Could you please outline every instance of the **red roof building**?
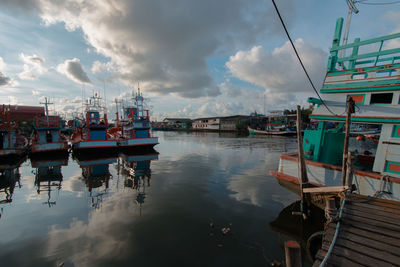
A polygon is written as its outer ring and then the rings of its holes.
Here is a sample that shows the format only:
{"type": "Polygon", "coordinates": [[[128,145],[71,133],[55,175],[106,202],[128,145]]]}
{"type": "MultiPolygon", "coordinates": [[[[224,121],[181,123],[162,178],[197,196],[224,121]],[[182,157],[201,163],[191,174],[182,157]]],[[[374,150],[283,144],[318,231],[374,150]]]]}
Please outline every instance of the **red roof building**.
{"type": "Polygon", "coordinates": [[[11,121],[17,120],[18,121],[26,121],[34,119],[37,116],[44,116],[45,112],[44,107],[36,106],[28,106],[12,105],[4,104],[0,106],[0,110],[1,112],[5,111],[9,114],[7,114],[7,118],[11,121]]]}

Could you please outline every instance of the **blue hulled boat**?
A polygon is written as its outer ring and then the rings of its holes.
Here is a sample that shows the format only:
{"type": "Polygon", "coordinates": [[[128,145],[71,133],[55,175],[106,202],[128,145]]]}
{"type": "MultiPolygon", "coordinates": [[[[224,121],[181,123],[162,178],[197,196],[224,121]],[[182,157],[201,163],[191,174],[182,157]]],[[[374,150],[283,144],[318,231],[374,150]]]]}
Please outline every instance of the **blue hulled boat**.
{"type": "Polygon", "coordinates": [[[105,108],[100,105],[100,98],[97,93],[89,100],[91,101],[87,104],[85,120],[82,126],[78,127],[72,135],[71,140],[74,153],[79,153],[92,151],[102,152],[106,149],[117,149],[117,141],[111,136],[106,132],[109,126],[106,113],[105,108]]]}
{"type": "Polygon", "coordinates": [[[150,123],[149,110],[145,110],[143,106],[143,96],[138,87],[138,90],[132,99],[134,104],[133,106],[128,106],[123,108],[124,118],[118,121],[118,126],[110,130],[110,134],[112,134],[118,141],[118,146],[123,150],[135,151],[142,150],[151,150],[154,146],[158,144],[158,137],[151,136],[150,129],[150,123]]]}
{"type": "Polygon", "coordinates": [[[53,153],[57,152],[64,153],[68,153],[68,142],[65,136],[64,137],[61,133],[62,124],[59,116],[50,116],[48,113],[48,105],[49,103],[46,97],[45,102],[45,109],[46,113],[45,116],[36,117],[34,123],[34,133],[31,139],[31,155],[35,155],[45,153],[53,153]]]}

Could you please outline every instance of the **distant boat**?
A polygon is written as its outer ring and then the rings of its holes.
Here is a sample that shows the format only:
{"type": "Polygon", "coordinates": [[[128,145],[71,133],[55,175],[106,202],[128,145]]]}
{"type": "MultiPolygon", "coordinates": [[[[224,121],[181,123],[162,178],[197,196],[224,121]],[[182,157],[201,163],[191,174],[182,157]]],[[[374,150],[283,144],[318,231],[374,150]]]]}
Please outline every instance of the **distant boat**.
{"type": "Polygon", "coordinates": [[[53,152],[68,153],[68,142],[65,136],[61,134],[61,120],[59,116],[50,116],[48,113],[48,107],[49,103],[46,97],[45,102],[45,116],[36,117],[33,125],[34,127],[34,132],[30,141],[31,145],[31,155],[34,155],[53,152]]]}
{"type": "Polygon", "coordinates": [[[154,146],[158,144],[158,137],[151,136],[150,127],[150,123],[149,110],[145,110],[143,106],[143,96],[138,87],[138,90],[132,99],[134,104],[123,108],[124,116],[123,120],[118,120],[115,128],[109,130],[110,135],[111,135],[118,141],[118,145],[122,150],[126,150],[132,152],[139,150],[151,150],[154,146]]]}
{"type": "Polygon", "coordinates": [[[27,153],[28,147],[28,141],[26,137],[20,134],[17,123],[11,122],[9,118],[10,112],[10,108],[3,104],[1,111],[0,120],[0,157],[20,157],[27,153]]]}
{"type": "Polygon", "coordinates": [[[117,141],[111,136],[107,132],[108,126],[109,126],[106,113],[105,108],[100,105],[101,99],[96,92],[91,98],[89,103],[87,103],[85,120],[82,126],[76,128],[74,132],[71,137],[72,148],[75,154],[76,153],[94,152],[98,153],[105,152],[104,149],[117,149],[117,141]]]}
{"type": "Polygon", "coordinates": [[[281,112],[275,111],[270,113],[272,114],[267,117],[267,121],[265,126],[265,130],[254,129],[248,126],[248,130],[250,135],[272,135],[289,136],[296,135],[296,130],[295,126],[296,122],[296,115],[285,115],[281,112]]]}

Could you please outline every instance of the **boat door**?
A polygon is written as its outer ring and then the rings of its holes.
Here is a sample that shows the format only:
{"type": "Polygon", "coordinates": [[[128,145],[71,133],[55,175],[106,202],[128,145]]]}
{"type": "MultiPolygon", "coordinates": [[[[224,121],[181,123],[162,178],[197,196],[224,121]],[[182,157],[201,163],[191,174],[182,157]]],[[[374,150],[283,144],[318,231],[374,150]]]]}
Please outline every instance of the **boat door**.
{"type": "Polygon", "coordinates": [[[396,177],[400,177],[400,125],[387,124],[389,125],[383,125],[381,135],[378,146],[375,159],[373,170],[379,172],[392,176],[396,177]]]}

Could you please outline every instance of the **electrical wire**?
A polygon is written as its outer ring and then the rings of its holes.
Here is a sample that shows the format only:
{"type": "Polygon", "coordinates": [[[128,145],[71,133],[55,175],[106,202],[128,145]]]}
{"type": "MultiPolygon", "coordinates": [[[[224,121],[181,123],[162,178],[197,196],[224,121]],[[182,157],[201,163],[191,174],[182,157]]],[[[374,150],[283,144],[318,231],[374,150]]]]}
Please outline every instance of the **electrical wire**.
{"type": "Polygon", "coordinates": [[[386,2],[381,3],[375,2],[370,2],[362,1],[357,2],[360,4],[369,5],[384,5],[399,4],[400,2],[400,1],[386,2]]]}
{"type": "Polygon", "coordinates": [[[288,31],[284,22],[282,18],[274,0],[272,0],[272,2],[278,15],[282,25],[289,40],[300,63],[311,85],[313,89],[322,103],[331,114],[335,116],[339,116],[336,113],[332,112],[326,104],[324,100],[322,99],[310,77],[301,59],[293,42],[288,31]]]}

